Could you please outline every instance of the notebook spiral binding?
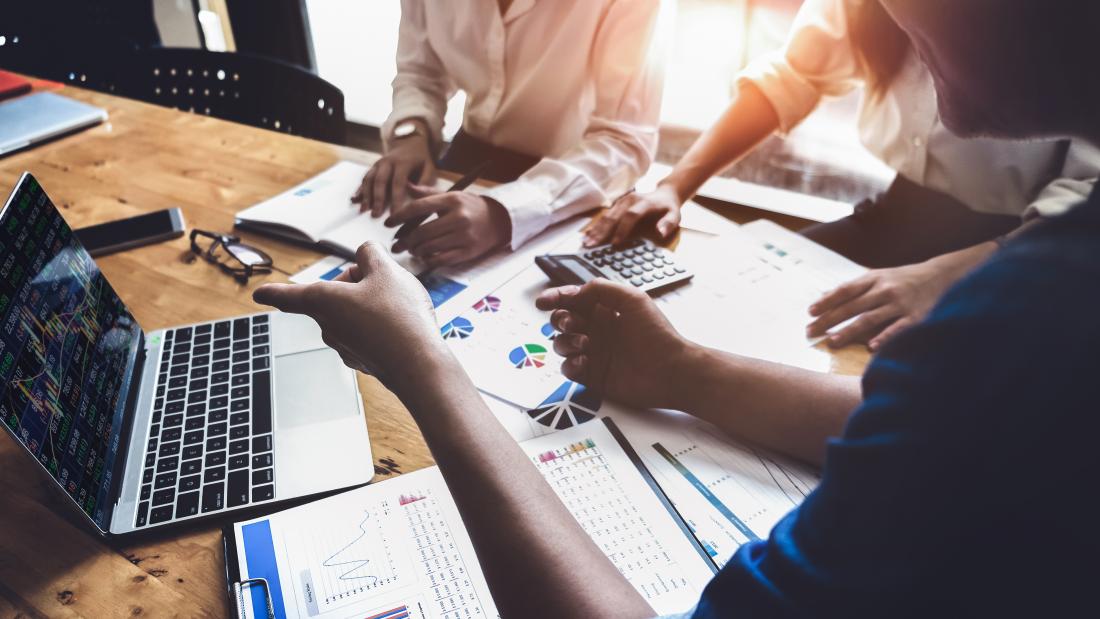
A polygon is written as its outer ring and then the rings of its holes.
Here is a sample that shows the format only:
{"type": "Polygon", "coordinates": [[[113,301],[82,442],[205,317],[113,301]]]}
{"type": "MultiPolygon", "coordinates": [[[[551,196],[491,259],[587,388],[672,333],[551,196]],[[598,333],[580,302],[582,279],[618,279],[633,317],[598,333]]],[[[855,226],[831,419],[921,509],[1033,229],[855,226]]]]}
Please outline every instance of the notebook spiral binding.
{"type": "Polygon", "coordinates": [[[274,608],[270,592],[270,588],[268,582],[265,578],[251,578],[232,583],[237,601],[237,612],[240,619],[246,619],[247,615],[244,597],[244,587],[258,585],[263,588],[265,600],[266,614],[267,619],[275,619],[274,608]]]}

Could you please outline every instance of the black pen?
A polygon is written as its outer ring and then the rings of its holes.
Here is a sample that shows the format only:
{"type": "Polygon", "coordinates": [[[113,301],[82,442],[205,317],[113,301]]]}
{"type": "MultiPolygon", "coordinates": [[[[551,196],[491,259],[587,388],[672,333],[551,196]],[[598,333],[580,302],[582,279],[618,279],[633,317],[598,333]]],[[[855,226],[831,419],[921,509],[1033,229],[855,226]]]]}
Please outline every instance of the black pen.
{"type": "MultiPolygon", "coordinates": [[[[450,187],[446,192],[459,192],[464,190],[477,181],[480,177],[489,167],[493,162],[490,160],[486,160],[476,166],[463,176],[450,187]]],[[[432,213],[430,213],[416,218],[405,223],[401,227],[394,235],[394,240],[400,240],[407,235],[414,229],[423,224],[432,213]]]]}

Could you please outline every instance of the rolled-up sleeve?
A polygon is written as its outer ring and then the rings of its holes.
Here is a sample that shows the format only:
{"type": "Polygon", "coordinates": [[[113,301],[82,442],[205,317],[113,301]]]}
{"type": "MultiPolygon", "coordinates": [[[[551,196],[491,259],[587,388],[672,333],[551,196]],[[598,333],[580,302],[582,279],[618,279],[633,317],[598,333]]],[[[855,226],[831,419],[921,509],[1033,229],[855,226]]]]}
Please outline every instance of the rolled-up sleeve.
{"type": "Polygon", "coordinates": [[[663,73],[660,37],[655,36],[660,4],[659,0],[619,0],[610,7],[594,43],[591,68],[595,81],[596,99],[593,113],[580,142],[560,156],[544,158],[516,181],[490,189],[485,195],[501,203],[509,212],[512,222],[512,249],[517,248],[546,227],[571,216],[607,203],[630,188],[648,169],[656,153],[663,73]]]}
{"type": "Polygon", "coordinates": [[[387,148],[395,126],[404,120],[417,119],[423,120],[429,128],[432,143],[437,146],[442,142],[442,129],[448,101],[457,89],[430,42],[426,20],[424,0],[401,0],[402,10],[396,59],[397,74],[392,83],[394,108],[382,127],[381,134],[387,148]]]}
{"type": "Polygon", "coordinates": [[[823,96],[843,95],[857,86],[863,77],[859,62],[853,50],[848,31],[848,13],[850,0],[807,0],[800,9],[792,25],[788,39],[782,50],[762,57],[753,62],[738,75],[737,84],[750,82],[763,93],[775,109],[780,121],[780,132],[787,133],[813,111],[823,96]]]}
{"type": "Polygon", "coordinates": [[[1024,213],[1024,219],[1028,220],[1038,217],[1051,217],[1063,214],[1073,206],[1084,202],[1092,192],[1100,171],[1100,149],[1079,140],[1072,140],[1069,145],[1060,175],[1041,190],[1024,213]]]}

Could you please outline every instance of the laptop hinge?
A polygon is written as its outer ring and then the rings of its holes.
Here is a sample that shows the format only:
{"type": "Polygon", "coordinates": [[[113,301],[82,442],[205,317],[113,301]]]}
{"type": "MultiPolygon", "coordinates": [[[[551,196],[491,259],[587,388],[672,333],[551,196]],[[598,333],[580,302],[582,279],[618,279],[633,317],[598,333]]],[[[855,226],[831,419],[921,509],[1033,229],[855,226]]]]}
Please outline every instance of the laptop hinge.
{"type": "Polygon", "coordinates": [[[122,475],[126,468],[130,450],[129,446],[133,431],[133,427],[147,354],[145,336],[144,331],[140,331],[140,337],[132,370],[125,400],[123,417],[121,421],[122,425],[119,436],[119,448],[122,457],[116,457],[115,464],[112,474],[112,494],[108,503],[112,509],[117,505],[124,485],[122,475]]]}

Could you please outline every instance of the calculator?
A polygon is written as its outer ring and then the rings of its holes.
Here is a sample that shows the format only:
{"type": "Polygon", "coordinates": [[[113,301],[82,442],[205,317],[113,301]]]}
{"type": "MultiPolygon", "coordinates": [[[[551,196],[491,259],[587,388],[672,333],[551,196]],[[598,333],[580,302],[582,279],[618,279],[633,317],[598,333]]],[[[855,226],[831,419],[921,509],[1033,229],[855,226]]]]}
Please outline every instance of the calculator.
{"type": "Polygon", "coordinates": [[[673,260],[671,252],[646,239],[636,239],[619,246],[605,245],[573,254],[545,255],[536,257],[535,262],[544,273],[557,285],[582,284],[597,278],[603,278],[625,284],[650,293],[686,282],[692,278],[694,274],[673,260]]]}

